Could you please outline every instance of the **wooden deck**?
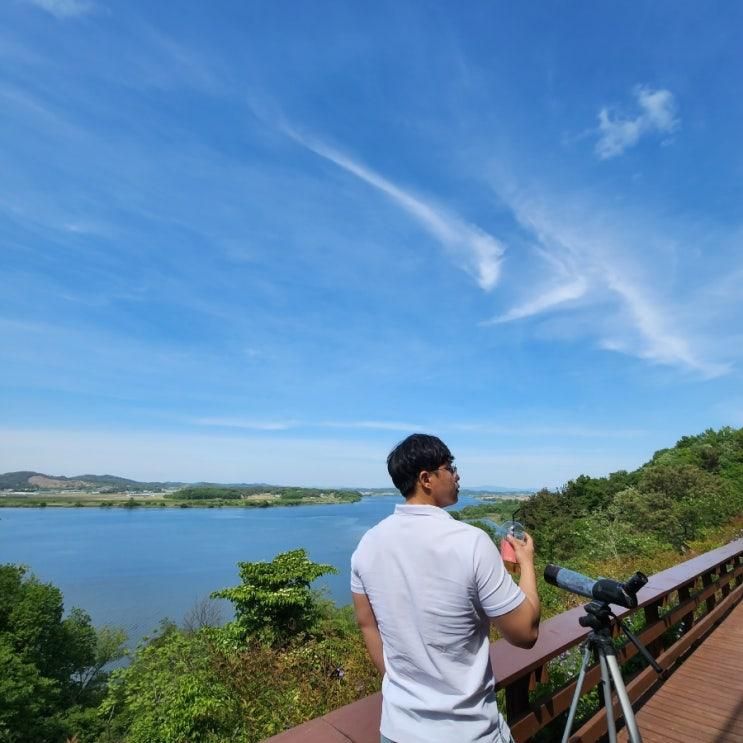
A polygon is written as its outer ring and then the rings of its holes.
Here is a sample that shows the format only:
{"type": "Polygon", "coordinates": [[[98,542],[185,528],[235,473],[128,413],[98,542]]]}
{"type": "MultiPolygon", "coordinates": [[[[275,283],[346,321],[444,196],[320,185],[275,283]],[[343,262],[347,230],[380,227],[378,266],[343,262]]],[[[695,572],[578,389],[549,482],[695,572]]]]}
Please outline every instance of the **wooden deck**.
{"type": "MultiPolygon", "coordinates": [[[[743,603],[740,603],[728,616],[635,714],[644,743],[743,743],[743,603]]],[[[624,729],[617,739],[626,743],[627,735],[624,729]]]]}

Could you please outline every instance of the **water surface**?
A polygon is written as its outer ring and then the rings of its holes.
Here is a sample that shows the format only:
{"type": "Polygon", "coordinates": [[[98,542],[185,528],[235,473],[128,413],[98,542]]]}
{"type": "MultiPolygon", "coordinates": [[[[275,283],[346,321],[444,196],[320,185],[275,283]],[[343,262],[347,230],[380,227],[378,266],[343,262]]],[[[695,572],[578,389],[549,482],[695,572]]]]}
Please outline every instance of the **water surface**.
{"type": "MultiPolygon", "coordinates": [[[[95,624],[114,624],[126,628],[132,642],[153,631],[165,616],[179,622],[194,604],[212,591],[238,583],[237,561],[269,560],[280,552],[304,546],[313,561],[333,564],[340,574],[319,579],[314,585],[325,586],[338,605],[350,603],[350,556],[365,531],[393,511],[395,504],[403,502],[400,496],[366,496],[358,503],[253,509],[239,508],[132,508],[0,508],[0,563],[12,562],[25,564],[43,581],[50,581],[63,591],[66,610],[76,605],[89,612],[95,624]]],[[[458,507],[478,502],[476,498],[461,495],[458,507]]],[[[225,617],[230,613],[225,601],[225,617]]]]}

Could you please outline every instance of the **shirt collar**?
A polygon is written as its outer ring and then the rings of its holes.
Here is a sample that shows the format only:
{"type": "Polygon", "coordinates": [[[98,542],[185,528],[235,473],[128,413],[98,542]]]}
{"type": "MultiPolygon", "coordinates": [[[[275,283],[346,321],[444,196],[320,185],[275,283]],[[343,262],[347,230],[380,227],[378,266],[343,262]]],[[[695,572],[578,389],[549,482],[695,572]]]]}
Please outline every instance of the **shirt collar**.
{"type": "Polygon", "coordinates": [[[452,517],[448,512],[436,506],[430,505],[415,504],[411,505],[399,504],[395,504],[395,514],[406,515],[414,515],[431,516],[451,519],[452,517]]]}

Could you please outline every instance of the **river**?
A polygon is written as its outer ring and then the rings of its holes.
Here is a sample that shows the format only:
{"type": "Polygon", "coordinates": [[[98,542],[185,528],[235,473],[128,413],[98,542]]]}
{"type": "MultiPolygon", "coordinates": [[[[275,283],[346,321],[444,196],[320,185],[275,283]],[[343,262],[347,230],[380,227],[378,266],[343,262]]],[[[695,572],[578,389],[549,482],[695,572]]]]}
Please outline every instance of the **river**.
{"type": "MultiPolygon", "coordinates": [[[[391,512],[402,497],[374,495],[350,504],[265,508],[165,508],[0,508],[0,563],[24,563],[42,581],[50,581],[63,591],[66,609],[76,606],[87,610],[96,625],[111,624],[125,628],[132,644],[153,631],[166,616],[179,623],[194,604],[212,591],[238,583],[237,561],[268,560],[280,552],[304,546],[313,561],[335,565],[340,574],[322,577],[314,585],[326,587],[336,604],[350,604],[349,572],[350,556],[363,533],[391,512]]],[[[461,494],[458,507],[481,502],[475,497],[461,494]]],[[[224,616],[229,618],[229,604],[224,603],[224,616]]]]}

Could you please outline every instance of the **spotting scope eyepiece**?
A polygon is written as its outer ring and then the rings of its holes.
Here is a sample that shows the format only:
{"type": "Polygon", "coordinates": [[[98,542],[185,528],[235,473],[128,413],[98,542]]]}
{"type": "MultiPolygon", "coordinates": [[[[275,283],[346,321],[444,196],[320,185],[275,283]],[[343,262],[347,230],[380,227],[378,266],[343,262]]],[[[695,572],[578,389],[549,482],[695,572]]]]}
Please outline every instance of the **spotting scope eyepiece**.
{"type": "Polygon", "coordinates": [[[593,600],[617,605],[626,608],[636,608],[638,604],[636,593],[648,582],[647,576],[638,571],[624,583],[607,578],[593,579],[575,571],[552,564],[547,564],[543,575],[547,583],[561,588],[593,600]]]}

